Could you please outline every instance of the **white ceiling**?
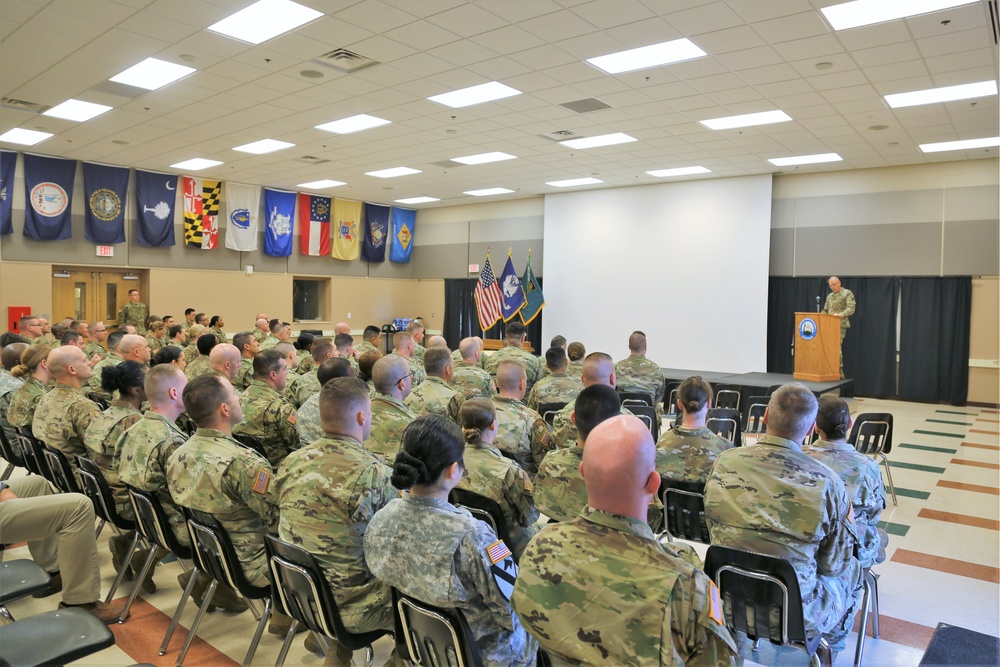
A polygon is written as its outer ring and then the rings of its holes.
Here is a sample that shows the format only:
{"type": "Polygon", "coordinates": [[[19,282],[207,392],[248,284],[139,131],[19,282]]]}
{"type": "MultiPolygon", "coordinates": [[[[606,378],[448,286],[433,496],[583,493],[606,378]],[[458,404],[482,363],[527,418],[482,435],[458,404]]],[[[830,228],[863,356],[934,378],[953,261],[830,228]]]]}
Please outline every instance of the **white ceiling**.
{"type": "Polygon", "coordinates": [[[904,20],[834,33],[817,9],[839,0],[302,0],[296,0],[325,14],[321,19],[255,47],[205,30],[207,26],[250,4],[252,0],[0,0],[0,86],[3,96],[51,107],[70,98],[112,105],[115,110],[81,124],[0,106],[0,133],[17,126],[56,133],[31,149],[4,143],[5,148],[164,171],[173,163],[199,156],[224,162],[200,175],[292,189],[299,183],[328,178],[348,183],[323,192],[340,197],[385,202],[424,194],[442,199],[436,206],[475,201],[462,191],[492,187],[515,189],[509,199],[560,191],[544,182],[592,175],[605,182],[589,189],[660,182],[646,170],[701,165],[713,170],[701,178],[789,171],[830,171],[995,156],[998,149],[922,154],[916,144],[998,135],[998,97],[890,110],[881,95],[998,78],[997,56],[986,1],[904,20]],[[586,64],[586,58],[687,36],[710,55],[696,60],[613,76],[586,64]],[[131,98],[107,79],[150,55],[197,68],[197,72],[164,88],[131,98]],[[497,79],[524,94],[463,109],[450,109],[425,99],[429,96],[497,79]],[[715,132],[697,120],[776,109],[787,111],[793,122],[715,132]],[[564,129],[585,136],[626,131],[637,142],[588,150],[572,150],[543,135],[564,129]],[[345,48],[382,63],[349,76],[307,61],[336,48],[345,48]],[[362,112],[393,121],[390,125],[349,135],[332,135],[313,126],[362,112]],[[838,152],[844,162],[778,169],[767,158],[838,152]],[[260,157],[232,151],[233,147],[265,138],[293,142],[295,147],[260,157]],[[445,162],[451,158],[491,151],[512,152],[518,159],[473,167],[445,162]],[[558,105],[594,96],[613,108],[580,115],[558,105]],[[420,169],[424,173],[387,180],[366,176],[364,172],[398,166],[420,169]],[[303,78],[301,70],[324,71],[322,79],[303,78]],[[329,161],[318,165],[299,160],[308,154],[329,161]]]}

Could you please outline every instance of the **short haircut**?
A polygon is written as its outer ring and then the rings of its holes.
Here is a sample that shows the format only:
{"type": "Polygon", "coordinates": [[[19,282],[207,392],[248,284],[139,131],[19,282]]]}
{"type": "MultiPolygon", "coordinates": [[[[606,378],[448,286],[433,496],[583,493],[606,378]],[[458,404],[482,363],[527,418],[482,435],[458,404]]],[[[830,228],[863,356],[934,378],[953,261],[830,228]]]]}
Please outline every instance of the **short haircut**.
{"type": "Polygon", "coordinates": [[[523,338],[525,335],[525,327],[520,322],[512,321],[506,325],[506,330],[505,334],[507,338],[523,338]]]}
{"type": "Polygon", "coordinates": [[[567,340],[564,336],[560,335],[556,335],[551,339],[550,343],[550,347],[563,347],[567,345],[567,340]]]}
{"type": "Polygon", "coordinates": [[[321,364],[317,370],[317,378],[321,385],[324,385],[332,379],[339,377],[355,377],[354,369],[349,360],[344,358],[339,357],[328,359],[321,364]]]}
{"type": "Polygon", "coordinates": [[[370,341],[372,339],[380,335],[381,331],[378,326],[369,325],[365,327],[362,335],[364,340],[370,341]]]}
{"type": "Polygon", "coordinates": [[[227,400],[227,388],[231,387],[228,381],[215,373],[207,373],[197,377],[185,386],[182,396],[186,412],[199,427],[210,422],[218,409],[227,400]]]}
{"type": "Polygon", "coordinates": [[[794,382],[783,385],[771,395],[768,406],[767,431],[777,436],[796,441],[801,441],[809,431],[815,422],[818,406],[817,399],[810,390],[801,383],[794,382]]]}
{"type": "Polygon", "coordinates": [[[19,317],[19,329],[23,330],[23,329],[27,327],[29,323],[33,320],[38,320],[39,318],[34,315],[27,315],[19,317]]]}
{"type": "Polygon", "coordinates": [[[684,380],[678,388],[678,398],[685,413],[697,413],[706,408],[707,404],[713,399],[713,391],[711,385],[700,376],[691,376],[684,380]]]}
{"type": "Polygon", "coordinates": [[[320,363],[333,353],[335,348],[332,340],[324,337],[315,339],[311,349],[311,354],[315,362],[320,363]]]}
{"type": "Polygon", "coordinates": [[[177,338],[175,337],[184,330],[182,325],[171,325],[168,330],[168,337],[171,339],[177,338]]]}
{"type": "Polygon", "coordinates": [[[559,370],[565,367],[567,363],[566,351],[561,346],[553,346],[548,349],[545,354],[546,362],[547,366],[553,369],[559,370]]]}
{"type": "Polygon", "coordinates": [[[816,419],[817,426],[827,437],[838,440],[845,439],[848,434],[851,422],[849,406],[843,399],[835,396],[826,395],[819,398],[816,419]]]}
{"type": "Polygon", "coordinates": [[[185,377],[179,367],[167,364],[160,364],[150,369],[145,378],[144,385],[148,401],[152,403],[159,403],[166,400],[168,390],[172,387],[184,383],[185,377]]]}
{"type": "Polygon", "coordinates": [[[174,319],[172,315],[164,315],[161,319],[165,322],[170,319],[174,319]]]}
{"type": "Polygon", "coordinates": [[[446,347],[432,347],[427,349],[424,355],[424,367],[428,375],[441,377],[443,375],[447,367],[453,364],[451,353],[446,347]]]}
{"type": "Polygon", "coordinates": [[[200,354],[207,356],[218,343],[218,340],[214,334],[201,334],[196,341],[196,346],[200,354]]]}
{"type": "Polygon", "coordinates": [[[334,345],[338,351],[346,349],[352,345],[354,341],[353,337],[350,334],[342,333],[340,334],[336,334],[334,338],[334,345]]]}
{"type": "Polygon", "coordinates": [[[71,344],[81,339],[82,339],[82,335],[77,331],[71,329],[62,334],[60,339],[60,343],[63,347],[71,344]]]}
{"type": "Polygon", "coordinates": [[[391,392],[393,387],[404,377],[410,373],[410,368],[406,358],[398,355],[390,354],[381,358],[374,364],[372,375],[375,387],[380,392],[386,394],[391,392]]]}
{"type": "Polygon", "coordinates": [[[206,317],[205,313],[201,312],[200,312],[195,315],[195,322],[197,323],[201,323],[201,320],[206,317]]]}
{"type": "Polygon", "coordinates": [[[4,347],[0,353],[0,363],[2,363],[3,368],[9,371],[20,363],[20,358],[23,352],[28,346],[24,343],[13,343],[4,347]]]}
{"type": "Polygon", "coordinates": [[[585,441],[593,429],[601,423],[621,413],[621,404],[619,396],[614,388],[601,384],[588,386],[580,392],[576,399],[574,410],[576,429],[581,440],[585,441]]]}
{"type": "Polygon", "coordinates": [[[395,333],[393,337],[393,343],[394,349],[399,349],[403,346],[409,341],[412,340],[412,336],[404,331],[395,333]]]}
{"type": "Polygon", "coordinates": [[[454,463],[464,461],[465,443],[462,432],[453,421],[438,415],[426,415],[418,418],[407,426],[403,434],[401,451],[397,454],[393,467],[391,482],[398,489],[408,489],[415,485],[429,486],[436,483],[445,469],[454,463]]]}
{"type": "Polygon", "coordinates": [[[97,333],[98,329],[102,324],[99,320],[94,322],[90,323],[87,327],[89,333],[97,333]]]}
{"type": "Polygon", "coordinates": [[[524,364],[518,360],[510,359],[506,359],[500,363],[497,369],[496,382],[498,388],[503,391],[513,391],[517,390],[521,379],[526,379],[526,369],[524,364]]]}
{"type": "Polygon", "coordinates": [[[567,354],[570,361],[578,361],[582,359],[586,356],[586,350],[584,345],[579,342],[573,342],[568,345],[567,354]]]}
{"type": "MultiPolygon", "coordinates": [[[[57,339],[61,338],[62,334],[68,330],[68,326],[61,322],[52,325],[50,329],[50,333],[57,339]]],[[[124,327],[122,327],[123,333],[124,335],[124,327]]]]}
{"type": "Polygon", "coordinates": [[[252,333],[248,331],[243,331],[234,335],[233,338],[232,343],[242,354],[244,350],[244,346],[248,344],[254,339],[252,333]]]}
{"type": "Polygon", "coordinates": [[[595,382],[599,382],[607,384],[610,379],[610,375],[614,372],[614,362],[610,355],[602,352],[591,352],[584,360],[582,377],[587,384],[591,384],[595,382]]]}
{"type": "Polygon", "coordinates": [[[290,352],[291,353],[295,354],[296,350],[294,344],[286,341],[281,341],[283,342],[276,343],[272,349],[276,350],[282,353],[283,357],[288,357],[290,352]]]}
{"type": "Polygon", "coordinates": [[[479,348],[480,344],[478,340],[473,337],[467,337],[460,342],[459,349],[460,354],[463,360],[471,359],[479,348]]]}
{"type": "Polygon", "coordinates": [[[366,383],[353,377],[337,377],[331,379],[323,385],[319,397],[319,406],[321,418],[326,417],[327,422],[348,416],[364,408],[365,404],[370,402],[368,387],[366,383]]]}
{"type": "Polygon", "coordinates": [[[269,323],[269,329],[272,334],[276,334],[286,328],[284,324],[279,320],[271,320],[269,323]]]}
{"type": "Polygon", "coordinates": [[[106,341],[107,345],[109,351],[114,351],[119,349],[122,338],[127,334],[123,327],[116,330],[109,335],[106,341]]]}
{"type": "Polygon", "coordinates": [[[115,365],[108,365],[104,367],[101,376],[101,388],[111,393],[116,391],[124,395],[131,389],[135,387],[142,387],[145,380],[146,366],[137,362],[129,360],[115,365]]]}
{"type": "Polygon", "coordinates": [[[196,312],[195,309],[191,308],[186,308],[184,311],[185,318],[188,315],[196,312]]]}
{"type": "Polygon", "coordinates": [[[271,372],[279,372],[281,368],[281,364],[285,361],[285,355],[279,351],[274,349],[270,349],[258,353],[253,360],[253,375],[254,379],[263,379],[268,377],[271,372]]]}
{"type": "Polygon", "coordinates": [[[138,290],[136,289],[130,289],[128,292],[129,296],[130,295],[134,293],[138,293],[138,290]]]}
{"type": "Polygon", "coordinates": [[[409,323],[406,328],[406,332],[412,334],[417,331],[424,330],[425,326],[421,322],[414,320],[409,323]]]}
{"type": "Polygon", "coordinates": [[[646,335],[641,331],[637,331],[632,332],[629,338],[628,345],[630,351],[643,353],[646,351],[647,347],[646,335]]]}

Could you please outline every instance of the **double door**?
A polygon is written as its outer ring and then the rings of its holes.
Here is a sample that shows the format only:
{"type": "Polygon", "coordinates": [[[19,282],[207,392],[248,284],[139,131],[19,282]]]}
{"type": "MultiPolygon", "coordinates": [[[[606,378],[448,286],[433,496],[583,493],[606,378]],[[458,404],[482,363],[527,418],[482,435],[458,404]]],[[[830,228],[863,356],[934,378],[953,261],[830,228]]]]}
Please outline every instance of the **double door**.
{"type": "Polygon", "coordinates": [[[86,322],[103,321],[109,330],[117,328],[117,312],[128,300],[128,292],[133,289],[138,289],[143,294],[144,276],[138,272],[116,272],[103,269],[89,269],[77,268],[53,272],[52,287],[52,306],[53,310],[51,319],[53,323],[69,316],[79,321],[86,322]]]}

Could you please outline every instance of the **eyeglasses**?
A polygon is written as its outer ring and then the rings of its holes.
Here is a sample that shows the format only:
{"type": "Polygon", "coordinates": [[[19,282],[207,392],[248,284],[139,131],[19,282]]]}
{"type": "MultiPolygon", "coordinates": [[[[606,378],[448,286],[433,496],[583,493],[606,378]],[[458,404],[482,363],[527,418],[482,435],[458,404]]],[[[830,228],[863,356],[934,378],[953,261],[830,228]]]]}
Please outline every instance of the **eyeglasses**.
{"type": "Polygon", "coordinates": [[[402,381],[413,376],[413,372],[411,370],[411,372],[399,378],[394,384],[397,384],[402,381]]]}

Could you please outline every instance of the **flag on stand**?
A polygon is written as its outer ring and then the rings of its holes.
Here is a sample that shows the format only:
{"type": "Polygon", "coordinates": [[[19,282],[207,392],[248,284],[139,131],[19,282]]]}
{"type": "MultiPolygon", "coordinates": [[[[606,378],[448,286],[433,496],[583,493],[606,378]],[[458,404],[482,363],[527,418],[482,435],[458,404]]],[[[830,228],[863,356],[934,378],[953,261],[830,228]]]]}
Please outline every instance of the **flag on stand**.
{"type": "Polygon", "coordinates": [[[485,331],[495,324],[502,317],[503,298],[495,278],[488,253],[487,257],[474,291],[474,296],[481,328],[485,331]]]}
{"type": "Polygon", "coordinates": [[[258,246],[257,237],[261,187],[254,185],[248,185],[226,182],[227,224],[225,239],[225,244],[227,248],[243,252],[256,251],[258,246]]]}
{"type": "Polygon", "coordinates": [[[72,237],[71,222],[71,205],[77,161],[24,154],[24,172],[26,203],[23,235],[34,240],[47,241],[68,239],[72,237]]]}
{"type": "Polygon", "coordinates": [[[299,193],[299,215],[301,234],[301,251],[303,255],[320,256],[329,256],[331,252],[330,227],[332,199],[328,197],[299,193]]]}
{"type": "Polygon", "coordinates": [[[363,208],[362,223],[364,231],[361,253],[361,258],[370,262],[384,262],[386,244],[388,236],[388,225],[390,213],[390,207],[366,202],[363,208]]]}
{"type": "Polygon", "coordinates": [[[390,261],[398,263],[408,263],[411,259],[415,226],[416,211],[412,210],[393,207],[391,212],[393,237],[390,249],[390,261]]]}
{"type": "Polygon", "coordinates": [[[526,302],[525,292],[522,288],[520,280],[515,271],[512,260],[510,253],[500,280],[503,302],[503,318],[505,322],[513,318],[524,306],[526,302]]]}
{"type": "Polygon", "coordinates": [[[176,244],[174,228],[174,208],[176,200],[177,175],[136,170],[135,175],[136,201],[136,240],[140,245],[150,247],[170,247],[176,244]]]}
{"type": "Polygon", "coordinates": [[[12,212],[13,187],[16,161],[18,154],[14,152],[0,151],[0,236],[13,233],[12,212]]]}
{"type": "Polygon", "coordinates": [[[282,191],[265,188],[264,193],[266,224],[264,238],[264,251],[267,255],[277,257],[286,257],[291,255],[293,244],[293,228],[296,202],[297,196],[295,192],[282,191]]]}
{"type": "Polygon", "coordinates": [[[99,245],[125,243],[124,212],[129,175],[128,168],[110,166],[84,162],[83,167],[85,194],[85,239],[99,245]]]}
{"type": "Polygon", "coordinates": [[[525,271],[521,279],[521,284],[526,296],[526,303],[519,313],[522,322],[526,325],[535,319],[545,305],[545,300],[540,286],[531,268],[531,255],[529,250],[525,271]]]}
{"type": "Polygon", "coordinates": [[[358,259],[360,252],[361,218],[362,202],[336,198],[334,202],[334,217],[332,249],[332,258],[344,260],[353,260],[358,259]]]}
{"type": "Polygon", "coordinates": [[[218,222],[222,181],[185,176],[182,177],[184,198],[184,236],[186,245],[207,250],[217,248],[218,222]]]}

